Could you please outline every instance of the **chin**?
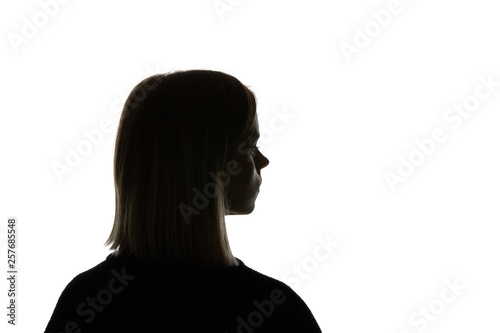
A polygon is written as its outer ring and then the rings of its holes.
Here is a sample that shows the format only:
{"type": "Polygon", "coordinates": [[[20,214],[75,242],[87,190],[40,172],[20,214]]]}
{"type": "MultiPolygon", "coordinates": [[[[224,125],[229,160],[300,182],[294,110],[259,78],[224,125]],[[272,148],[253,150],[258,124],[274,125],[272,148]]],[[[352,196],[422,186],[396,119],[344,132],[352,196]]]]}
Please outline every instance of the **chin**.
{"type": "Polygon", "coordinates": [[[255,207],[255,206],[254,202],[253,204],[243,207],[234,208],[230,210],[229,214],[225,214],[228,215],[247,215],[253,212],[255,207]]]}
{"type": "Polygon", "coordinates": [[[243,214],[245,215],[249,214],[253,212],[255,208],[255,205],[253,204],[250,206],[246,208],[248,209],[245,209],[243,214]]]}

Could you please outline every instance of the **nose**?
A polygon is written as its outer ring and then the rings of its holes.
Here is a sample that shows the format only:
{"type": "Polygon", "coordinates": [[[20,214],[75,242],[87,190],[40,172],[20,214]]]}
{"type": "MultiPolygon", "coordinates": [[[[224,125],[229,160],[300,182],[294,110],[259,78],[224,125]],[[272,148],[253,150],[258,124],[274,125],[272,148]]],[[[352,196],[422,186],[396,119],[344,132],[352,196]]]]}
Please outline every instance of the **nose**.
{"type": "Polygon", "coordinates": [[[269,159],[265,156],[262,154],[261,153],[261,158],[262,160],[260,169],[261,167],[261,169],[267,167],[265,166],[269,165],[269,159]]]}

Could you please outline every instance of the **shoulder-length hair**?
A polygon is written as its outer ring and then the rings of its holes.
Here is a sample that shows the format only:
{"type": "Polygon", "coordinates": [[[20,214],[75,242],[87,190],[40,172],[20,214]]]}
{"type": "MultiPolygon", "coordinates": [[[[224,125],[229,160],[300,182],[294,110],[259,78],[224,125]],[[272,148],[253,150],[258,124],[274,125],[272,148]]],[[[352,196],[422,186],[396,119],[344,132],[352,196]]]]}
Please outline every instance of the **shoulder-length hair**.
{"type": "Polygon", "coordinates": [[[227,187],[229,183],[228,164],[235,168],[234,161],[228,160],[240,143],[248,139],[256,126],[256,100],[254,94],[235,77],[221,72],[208,70],[188,70],[150,76],[134,87],[126,101],[121,115],[116,138],[114,159],[115,215],[113,227],[109,237],[104,245],[111,245],[110,249],[117,249],[117,253],[133,255],[141,260],[159,263],[166,262],[196,266],[238,266],[230,248],[225,223],[225,216],[230,207],[227,196],[227,187]]]}

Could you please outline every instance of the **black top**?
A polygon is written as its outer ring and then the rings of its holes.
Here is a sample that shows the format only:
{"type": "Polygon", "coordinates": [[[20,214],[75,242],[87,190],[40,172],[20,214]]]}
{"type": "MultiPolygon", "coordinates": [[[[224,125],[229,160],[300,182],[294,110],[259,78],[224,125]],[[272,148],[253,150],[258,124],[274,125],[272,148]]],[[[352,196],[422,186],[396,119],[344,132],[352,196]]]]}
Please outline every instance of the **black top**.
{"type": "Polygon", "coordinates": [[[238,258],[239,267],[190,267],[178,265],[147,265],[132,256],[111,254],[105,260],[96,266],[76,276],[64,289],[59,299],[45,331],[53,333],[114,332],[214,332],[227,333],[292,332],[311,333],[322,332],[309,308],[299,296],[288,286],[282,282],[262,274],[248,267],[238,258]]]}

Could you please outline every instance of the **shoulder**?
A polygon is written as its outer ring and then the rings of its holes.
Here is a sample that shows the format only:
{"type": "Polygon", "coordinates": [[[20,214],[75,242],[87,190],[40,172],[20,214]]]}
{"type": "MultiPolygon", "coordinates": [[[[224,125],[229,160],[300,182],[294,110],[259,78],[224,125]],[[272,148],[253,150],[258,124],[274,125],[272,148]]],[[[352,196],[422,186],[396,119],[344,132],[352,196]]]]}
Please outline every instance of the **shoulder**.
{"type": "Polygon", "coordinates": [[[262,273],[252,268],[245,265],[242,261],[238,259],[242,264],[241,268],[243,272],[247,279],[253,282],[261,287],[276,289],[282,292],[290,295],[294,297],[298,297],[300,298],[292,288],[283,282],[277,279],[262,273]]]}
{"type": "Polygon", "coordinates": [[[98,284],[107,278],[111,277],[113,276],[113,272],[117,270],[117,263],[115,258],[111,252],[103,261],[91,268],[76,275],[67,285],[63,291],[63,294],[70,294],[76,291],[80,291],[82,287],[91,288],[93,285],[98,284]]]}
{"type": "Polygon", "coordinates": [[[93,267],[75,276],[66,286],[61,293],[48,324],[45,332],[60,331],[67,325],[74,323],[76,326],[81,316],[79,313],[87,304],[88,298],[94,296],[90,291],[98,289],[106,279],[106,276],[111,273],[110,269],[112,266],[108,256],[105,260],[93,267]]]}
{"type": "Polygon", "coordinates": [[[257,271],[245,265],[244,270],[250,279],[253,285],[262,291],[254,292],[254,299],[252,303],[257,311],[261,310],[265,316],[266,306],[269,312],[275,313],[270,317],[270,322],[273,322],[273,316],[282,328],[285,322],[292,329],[300,328],[305,332],[321,332],[321,331],[312,313],[307,305],[304,301],[290,286],[279,280],[257,271]]]}

